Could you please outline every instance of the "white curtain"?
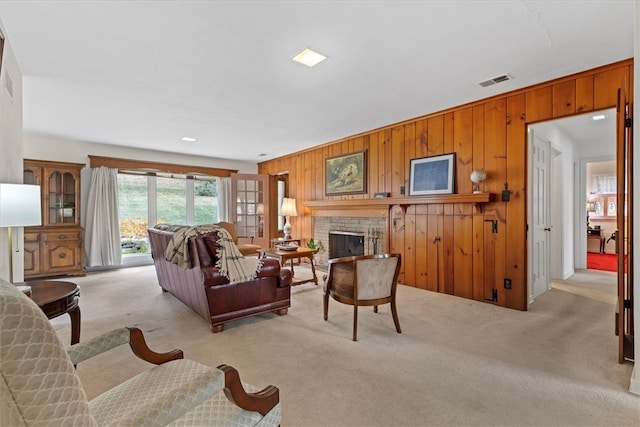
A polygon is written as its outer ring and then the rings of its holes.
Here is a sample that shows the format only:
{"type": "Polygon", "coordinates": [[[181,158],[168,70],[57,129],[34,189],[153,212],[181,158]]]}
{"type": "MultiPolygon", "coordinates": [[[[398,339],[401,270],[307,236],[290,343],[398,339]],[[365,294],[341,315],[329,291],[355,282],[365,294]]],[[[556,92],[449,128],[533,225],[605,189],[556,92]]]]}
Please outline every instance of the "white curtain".
{"type": "Polygon", "coordinates": [[[85,238],[85,263],[88,267],[122,265],[122,258],[118,211],[118,197],[117,170],[105,167],[101,167],[92,169],[92,174],[87,206],[85,238]]]}
{"type": "Polygon", "coordinates": [[[217,177],[218,201],[218,207],[220,221],[232,222],[231,213],[231,199],[232,195],[231,186],[231,177],[217,177]]]}

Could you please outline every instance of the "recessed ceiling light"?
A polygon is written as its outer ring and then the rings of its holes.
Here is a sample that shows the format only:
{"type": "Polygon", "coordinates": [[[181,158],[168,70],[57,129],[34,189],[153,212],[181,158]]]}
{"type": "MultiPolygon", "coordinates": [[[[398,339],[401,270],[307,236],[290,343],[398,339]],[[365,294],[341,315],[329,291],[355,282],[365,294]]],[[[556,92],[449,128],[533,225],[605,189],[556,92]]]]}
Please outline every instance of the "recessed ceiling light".
{"type": "Polygon", "coordinates": [[[594,121],[606,119],[608,117],[604,114],[596,114],[598,115],[593,115],[592,118],[594,121]]]}
{"type": "Polygon", "coordinates": [[[189,137],[185,137],[187,136],[183,137],[182,136],[181,140],[187,142],[193,142],[197,141],[197,138],[189,137]]]}
{"type": "Polygon", "coordinates": [[[306,48],[304,50],[296,55],[292,59],[295,61],[305,65],[309,67],[313,67],[327,58],[327,57],[310,49],[306,48]]]}

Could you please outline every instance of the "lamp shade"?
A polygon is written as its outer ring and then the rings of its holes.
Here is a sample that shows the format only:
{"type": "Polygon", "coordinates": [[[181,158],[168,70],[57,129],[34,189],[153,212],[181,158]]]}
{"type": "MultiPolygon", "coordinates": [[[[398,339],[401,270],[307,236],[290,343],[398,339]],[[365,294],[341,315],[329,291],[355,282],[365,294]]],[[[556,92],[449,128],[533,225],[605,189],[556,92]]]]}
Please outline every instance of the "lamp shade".
{"type": "Polygon", "coordinates": [[[42,224],[41,219],[41,205],[40,186],[36,185],[0,183],[0,227],[9,227],[38,226],[42,224]]]}
{"type": "Polygon", "coordinates": [[[284,216],[297,216],[296,204],[296,200],[293,198],[283,198],[283,201],[281,209],[281,215],[284,216]]]}

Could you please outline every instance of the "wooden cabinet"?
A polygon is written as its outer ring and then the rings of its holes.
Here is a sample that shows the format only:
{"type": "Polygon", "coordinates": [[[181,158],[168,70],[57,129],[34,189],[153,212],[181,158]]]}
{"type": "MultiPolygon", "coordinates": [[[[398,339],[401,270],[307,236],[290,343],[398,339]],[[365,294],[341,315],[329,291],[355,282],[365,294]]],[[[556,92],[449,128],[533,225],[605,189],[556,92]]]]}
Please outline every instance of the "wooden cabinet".
{"type": "Polygon", "coordinates": [[[24,272],[25,279],[48,276],[65,275],[84,275],[83,262],[83,230],[80,224],[80,172],[84,164],[74,163],[44,161],[24,159],[24,183],[41,185],[42,217],[42,225],[37,227],[25,227],[25,249],[24,272]]]}

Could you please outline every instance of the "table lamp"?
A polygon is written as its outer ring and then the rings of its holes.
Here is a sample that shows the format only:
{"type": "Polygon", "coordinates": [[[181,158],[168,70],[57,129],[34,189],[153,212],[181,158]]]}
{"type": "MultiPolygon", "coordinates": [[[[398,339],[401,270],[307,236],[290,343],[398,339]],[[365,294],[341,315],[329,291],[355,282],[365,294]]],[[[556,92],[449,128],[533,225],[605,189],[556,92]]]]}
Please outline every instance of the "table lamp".
{"type": "MultiPolygon", "coordinates": [[[[12,227],[38,226],[42,224],[41,219],[41,203],[40,186],[36,185],[0,183],[0,228],[8,228],[8,233],[9,275],[9,279],[13,282],[16,277],[14,277],[13,267],[14,261],[13,255],[21,252],[23,242],[13,241],[12,231],[12,227]]],[[[17,281],[22,281],[24,277],[20,276],[17,281]]]]}
{"type": "Polygon", "coordinates": [[[283,198],[281,210],[281,215],[285,217],[285,223],[283,227],[284,237],[286,239],[291,239],[291,233],[292,227],[289,221],[290,216],[297,216],[296,204],[296,200],[293,198],[283,198]]]}

